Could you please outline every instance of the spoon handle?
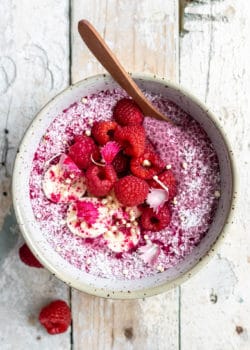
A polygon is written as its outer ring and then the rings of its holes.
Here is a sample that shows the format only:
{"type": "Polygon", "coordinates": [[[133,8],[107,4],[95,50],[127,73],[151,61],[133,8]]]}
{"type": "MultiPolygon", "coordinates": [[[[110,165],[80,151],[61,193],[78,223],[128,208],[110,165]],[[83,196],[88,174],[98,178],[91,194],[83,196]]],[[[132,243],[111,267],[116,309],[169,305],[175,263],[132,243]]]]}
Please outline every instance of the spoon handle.
{"type": "Polygon", "coordinates": [[[159,111],[147,100],[142,92],[130,76],[125,70],[120,63],[114,54],[107,45],[100,35],[92,25],[86,20],[81,20],[78,24],[78,30],[83,40],[90,50],[98,60],[103,66],[111,75],[126,92],[134,99],[141,109],[145,115],[151,116],[158,119],[163,119],[166,121],[170,121],[168,117],[164,115],[159,111]]]}

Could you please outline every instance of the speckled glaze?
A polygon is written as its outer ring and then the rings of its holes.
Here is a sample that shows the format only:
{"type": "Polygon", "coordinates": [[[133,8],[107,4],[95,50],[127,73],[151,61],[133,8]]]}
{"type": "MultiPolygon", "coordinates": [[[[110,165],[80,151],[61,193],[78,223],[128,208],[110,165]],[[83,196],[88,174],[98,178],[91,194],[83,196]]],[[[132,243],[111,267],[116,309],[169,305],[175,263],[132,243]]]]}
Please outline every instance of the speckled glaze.
{"type": "Polygon", "coordinates": [[[19,152],[16,158],[13,177],[13,196],[14,206],[18,222],[25,239],[33,252],[42,263],[46,267],[59,278],[77,289],[97,296],[115,298],[139,298],[157,294],[175,286],[191,276],[208,260],[223,237],[226,226],[233,220],[229,218],[233,202],[235,187],[231,157],[232,153],[216,123],[215,119],[208,109],[186,91],[179,87],[165,80],[150,76],[140,75],[133,76],[139,86],[144,89],[163,96],[173,101],[181,108],[199,122],[210,138],[218,155],[221,175],[221,196],[216,214],[208,232],[201,242],[180,264],[161,273],[136,280],[129,280],[115,281],[91,275],[74,267],[58,255],[49,244],[40,230],[34,215],[29,198],[29,175],[31,170],[34,153],[45,131],[55,116],[74,102],[82,97],[102,90],[116,88],[117,84],[107,75],[98,75],[84,80],[70,87],[57,96],[46,105],[36,117],[28,129],[21,143],[19,152]]]}

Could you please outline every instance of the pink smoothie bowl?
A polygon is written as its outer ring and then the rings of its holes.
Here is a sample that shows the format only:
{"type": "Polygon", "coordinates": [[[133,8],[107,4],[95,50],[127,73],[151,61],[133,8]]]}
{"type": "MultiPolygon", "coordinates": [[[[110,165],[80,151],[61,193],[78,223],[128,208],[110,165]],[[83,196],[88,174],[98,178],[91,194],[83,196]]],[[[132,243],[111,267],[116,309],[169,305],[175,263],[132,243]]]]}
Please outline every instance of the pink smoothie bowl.
{"type": "Polygon", "coordinates": [[[36,116],[27,130],[21,142],[14,166],[12,188],[14,208],[19,226],[25,240],[31,250],[41,263],[54,275],[69,285],[79,290],[96,296],[117,299],[125,299],[142,298],[158,294],[175,287],[190,278],[205,265],[218,249],[225,235],[233,221],[232,213],[235,205],[236,190],[235,173],[232,160],[233,153],[214,115],[198,100],[187,91],[181,87],[163,79],[143,74],[133,74],[132,77],[141,89],[160,95],[172,101],[197,121],[205,131],[210,139],[218,156],[221,180],[221,194],[215,215],[208,231],[199,244],[177,265],[153,276],[130,280],[115,280],[94,276],[77,268],[62,258],[52,247],[42,233],[35,218],[31,204],[29,190],[29,180],[34,154],[42,137],[53,120],[60,112],[76,101],[85,96],[104,90],[118,88],[117,84],[109,75],[103,74],[87,78],[69,87],[51,100],[36,116]]]}

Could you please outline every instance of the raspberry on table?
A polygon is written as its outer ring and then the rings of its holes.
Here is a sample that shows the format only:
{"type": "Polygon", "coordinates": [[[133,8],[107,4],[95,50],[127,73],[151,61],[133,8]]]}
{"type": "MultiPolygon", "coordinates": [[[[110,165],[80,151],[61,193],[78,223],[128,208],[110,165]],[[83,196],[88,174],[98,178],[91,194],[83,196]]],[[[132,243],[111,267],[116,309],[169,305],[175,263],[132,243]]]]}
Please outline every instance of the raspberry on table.
{"type": "Polygon", "coordinates": [[[159,231],[163,229],[169,225],[171,218],[171,214],[169,208],[167,204],[165,204],[157,213],[151,208],[148,207],[143,210],[141,218],[141,223],[142,227],[146,230],[151,230],[149,231],[155,232],[159,231]]]}
{"type": "Polygon", "coordinates": [[[164,167],[164,163],[161,159],[157,153],[150,151],[145,151],[140,157],[131,159],[130,166],[131,172],[136,176],[147,180],[152,179],[154,175],[158,174],[164,167]]]}
{"type": "MultiPolygon", "coordinates": [[[[176,196],[177,192],[177,183],[176,179],[172,170],[164,170],[159,176],[158,174],[158,178],[168,189],[168,193],[169,195],[168,200],[171,200],[176,196]]],[[[148,182],[150,187],[157,188],[162,188],[161,185],[154,180],[153,179],[148,182]]]]}
{"type": "Polygon", "coordinates": [[[30,250],[27,244],[24,244],[20,247],[19,252],[19,256],[22,262],[27,265],[31,267],[39,268],[43,268],[43,266],[37,259],[30,250]]]}
{"type": "Polygon", "coordinates": [[[105,145],[108,142],[113,140],[114,138],[114,133],[118,125],[116,122],[112,121],[101,121],[99,122],[95,122],[93,126],[91,131],[94,139],[97,140],[95,141],[101,145],[105,145]]]}
{"type": "Polygon", "coordinates": [[[122,98],[124,99],[119,100],[115,106],[114,109],[113,116],[117,123],[121,125],[121,126],[134,125],[138,125],[142,124],[144,117],[138,105],[132,99],[126,98],[122,98]]]}
{"type": "Polygon", "coordinates": [[[65,301],[61,300],[56,300],[41,309],[39,316],[39,319],[40,323],[44,326],[49,334],[57,334],[62,333],[66,331],[70,325],[71,321],[71,312],[69,307],[65,301]]]}
{"type": "Polygon", "coordinates": [[[136,206],[144,202],[146,198],[149,191],[149,187],[147,183],[147,182],[132,175],[128,175],[120,179],[115,183],[114,188],[115,193],[116,197],[121,204],[125,206],[136,206]]]}
{"type": "Polygon", "coordinates": [[[129,171],[129,157],[123,154],[123,152],[119,152],[114,159],[112,163],[113,166],[117,174],[121,174],[127,172],[125,171],[129,171]]]}
{"type": "Polygon", "coordinates": [[[80,169],[86,169],[92,164],[91,157],[97,162],[100,158],[100,154],[98,146],[95,144],[92,138],[85,135],[75,136],[74,145],[70,146],[68,155],[75,163],[80,169]]]}
{"type": "Polygon", "coordinates": [[[102,166],[92,165],[87,169],[86,174],[86,183],[88,192],[92,195],[98,197],[106,196],[110,191],[113,187],[114,184],[117,180],[117,176],[113,166],[111,165],[102,166]]]}
{"type": "Polygon", "coordinates": [[[115,132],[114,137],[115,141],[116,141],[121,145],[124,150],[124,154],[134,157],[138,157],[144,152],[145,146],[145,138],[146,140],[145,132],[144,128],[140,125],[132,125],[134,126],[130,126],[118,127],[115,132]]]}

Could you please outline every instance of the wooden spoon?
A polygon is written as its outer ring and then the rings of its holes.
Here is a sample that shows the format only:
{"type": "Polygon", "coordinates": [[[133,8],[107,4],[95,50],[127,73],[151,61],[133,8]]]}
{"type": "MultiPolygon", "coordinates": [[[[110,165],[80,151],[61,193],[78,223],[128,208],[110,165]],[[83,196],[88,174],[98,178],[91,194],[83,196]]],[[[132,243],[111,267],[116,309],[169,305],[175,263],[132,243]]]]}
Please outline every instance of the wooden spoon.
{"type": "Polygon", "coordinates": [[[142,92],[136,84],[122,66],[114,54],[107,45],[93,26],[86,20],[81,20],[78,24],[78,30],[83,40],[94,55],[103,66],[119,84],[136,102],[139,106],[144,114],[160,120],[164,120],[168,122],[172,122],[168,117],[164,115],[148,101],[142,92]]]}

